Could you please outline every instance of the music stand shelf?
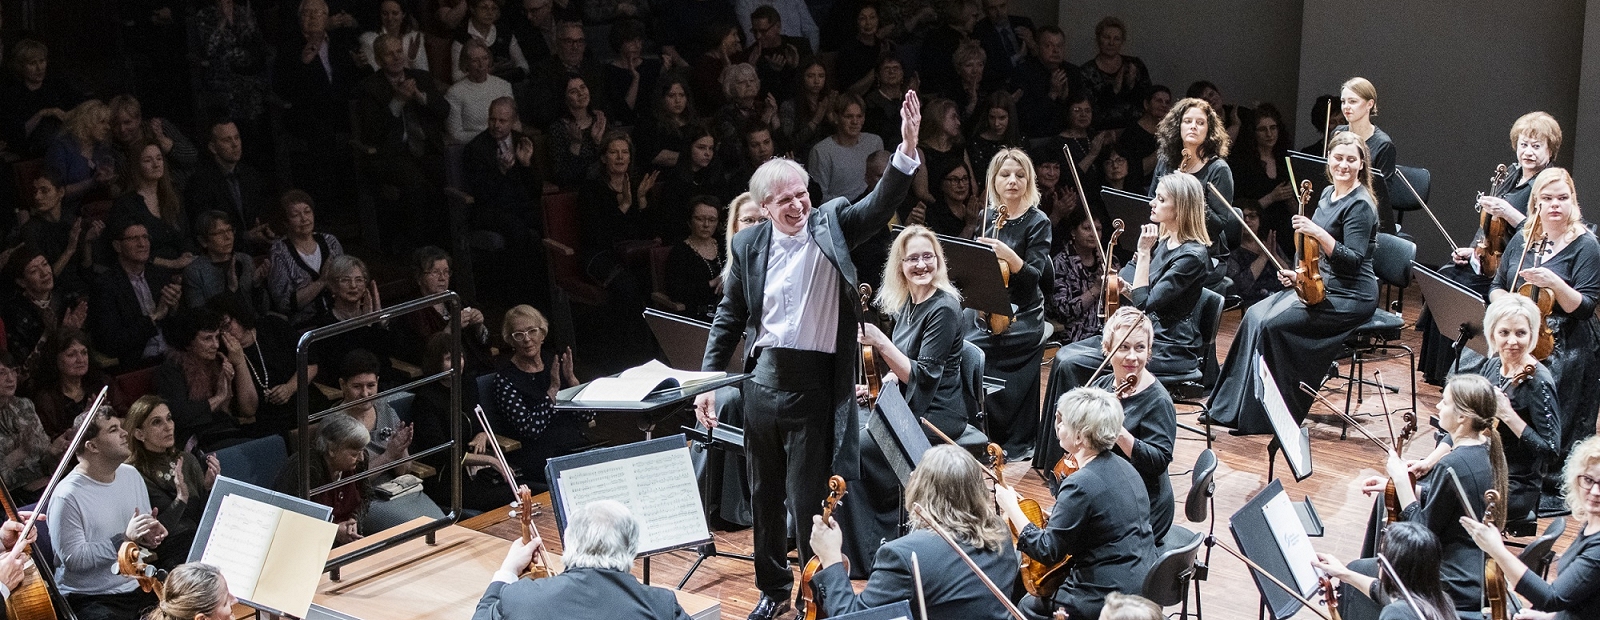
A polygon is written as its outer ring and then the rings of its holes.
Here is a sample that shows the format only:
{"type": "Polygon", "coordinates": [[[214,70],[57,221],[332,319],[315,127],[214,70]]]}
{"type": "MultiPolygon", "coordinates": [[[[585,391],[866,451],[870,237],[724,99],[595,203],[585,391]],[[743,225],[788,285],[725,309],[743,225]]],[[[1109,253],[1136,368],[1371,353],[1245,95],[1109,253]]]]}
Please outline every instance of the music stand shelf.
{"type": "Polygon", "coordinates": [[[644,431],[646,440],[652,438],[655,426],[691,404],[698,395],[724,387],[741,383],[751,375],[743,373],[737,373],[718,379],[695,384],[687,387],[662,390],[652,393],[643,400],[638,402],[612,401],[574,402],[573,398],[588,386],[588,382],[562,390],[558,394],[553,406],[558,411],[593,413],[597,415],[614,414],[628,414],[640,416],[640,430],[644,431]]]}

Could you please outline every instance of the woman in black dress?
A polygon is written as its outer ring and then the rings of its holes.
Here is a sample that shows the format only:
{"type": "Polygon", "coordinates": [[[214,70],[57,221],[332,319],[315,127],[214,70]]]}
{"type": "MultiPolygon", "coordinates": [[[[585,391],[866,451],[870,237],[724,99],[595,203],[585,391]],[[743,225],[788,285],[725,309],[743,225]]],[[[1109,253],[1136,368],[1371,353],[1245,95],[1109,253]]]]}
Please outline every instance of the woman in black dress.
{"type": "Polygon", "coordinates": [[[1015,490],[996,484],[994,494],[1004,516],[1018,534],[1017,550],[1049,567],[1071,554],[1073,565],[1059,589],[1048,600],[1026,595],[1018,606],[1033,620],[1044,620],[1063,608],[1070,618],[1096,619],[1109,592],[1139,592],[1155,547],[1149,520],[1149,502],[1144,483],[1135,467],[1122,458],[1100,458],[1115,448],[1119,437],[1124,431],[1122,408],[1114,396],[1096,388],[1079,388],[1062,397],[1055,410],[1055,434],[1061,447],[1070,454],[1080,468],[1061,485],[1044,529],[1033,525],[1021,511],[1015,490]]]}
{"type": "Polygon", "coordinates": [[[666,259],[665,291],[671,300],[684,306],[683,315],[706,321],[715,314],[716,306],[721,300],[722,276],[727,257],[723,246],[715,237],[719,221],[718,200],[711,196],[698,196],[692,200],[689,237],[672,247],[666,259]]]}
{"type": "Polygon", "coordinates": [[[184,561],[206,508],[208,496],[220,471],[220,464],[215,455],[207,455],[203,462],[192,453],[182,448],[177,436],[170,409],[158,395],[144,395],[130,405],[126,419],[131,454],[128,461],[141,474],[150,497],[151,506],[158,511],[158,518],[167,529],[168,535],[154,551],[157,558],[151,563],[160,568],[173,568],[184,561]]]}
{"type": "MultiPolygon", "coordinates": [[[[1502,393],[1481,375],[1454,375],[1443,391],[1437,410],[1439,425],[1448,435],[1442,440],[1452,447],[1438,464],[1419,476],[1415,486],[1409,481],[1410,469],[1391,450],[1385,465],[1388,476],[1371,476],[1362,482],[1362,492],[1382,497],[1387,483],[1393,479],[1400,509],[1400,520],[1423,524],[1438,536],[1442,547],[1441,580],[1457,611],[1477,613],[1481,608],[1484,559],[1469,533],[1458,525],[1464,515],[1475,520],[1485,517],[1485,491],[1495,490],[1501,498],[1507,497],[1507,469],[1499,432],[1494,432],[1502,393]],[[1457,479],[1473,514],[1468,515],[1454,487],[1457,479]]],[[[1507,507],[1502,500],[1487,519],[1498,528],[1503,528],[1507,507]]],[[[1352,562],[1351,569],[1373,575],[1369,560],[1352,562]]],[[[1373,511],[1381,519],[1383,511],[1373,511]]],[[[1369,529],[1382,525],[1374,522],[1369,529]]]]}
{"type": "Polygon", "coordinates": [[[659,191],[647,218],[649,230],[669,244],[679,241],[691,235],[691,219],[695,197],[708,195],[714,197],[719,204],[729,198],[728,176],[717,146],[715,137],[704,126],[696,124],[686,129],[688,148],[676,165],[661,178],[659,191]]]}
{"type": "Polygon", "coordinates": [[[1002,149],[1023,146],[1016,108],[1010,93],[997,91],[986,97],[983,107],[975,117],[968,145],[968,157],[970,161],[988,162],[1002,149]]]}
{"type": "Polygon", "coordinates": [[[1374,177],[1382,177],[1382,181],[1371,184],[1380,220],[1379,232],[1395,233],[1394,215],[1390,206],[1388,180],[1395,169],[1397,154],[1393,142],[1385,132],[1374,125],[1371,118],[1377,114],[1376,89],[1366,78],[1356,77],[1348,80],[1341,86],[1340,105],[1348,124],[1336,126],[1332,132],[1336,134],[1343,131],[1354,132],[1364,140],[1370,155],[1370,164],[1374,177]]]}
{"type": "MultiPolygon", "coordinates": [[[[919,167],[913,178],[912,194],[916,200],[928,205],[938,204],[938,199],[932,192],[932,184],[937,183],[939,177],[932,176],[934,170],[949,171],[957,161],[967,164],[968,170],[974,170],[964,148],[962,127],[956,103],[950,99],[934,98],[924,104],[922,120],[918,136],[918,158],[924,165],[919,167]]],[[[983,186],[974,178],[973,192],[981,192],[983,186]]]]}
{"type": "Polygon", "coordinates": [[[1508,550],[1496,528],[1465,519],[1460,521],[1478,547],[1497,561],[1509,584],[1528,601],[1529,611],[1525,610],[1516,617],[1537,620],[1575,620],[1600,617],[1600,587],[1595,586],[1600,577],[1600,519],[1600,451],[1600,438],[1590,437],[1574,446],[1563,473],[1566,504],[1580,526],[1576,538],[1561,556],[1557,565],[1558,577],[1553,581],[1547,581],[1531,571],[1516,555],[1508,550]]]}
{"type": "Polygon", "coordinates": [[[657,170],[671,169],[688,147],[685,136],[688,126],[696,119],[688,82],[684,78],[670,75],[663,78],[653,105],[651,116],[635,127],[634,135],[641,159],[657,170]]]}
{"type": "Polygon", "coordinates": [[[1150,176],[1155,167],[1159,151],[1159,143],[1156,135],[1161,121],[1171,110],[1173,103],[1172,93],[1168,87],[1161,85],[1154,85],[1144,90],[1142,105],[1143,114],[1120,133],[1116,144],[1129,161],[1131,185],[1146,188],[1153,180],[1150,176]]]}
{"type": "Polygon", "coordinates": [[[1004,448],[1013,461],[1031,457],[1039,408],[1039,361],[1043,353],[1045,324],[1043,316],[1044,287],[1054,283],[1050,253],[1052,233],[1048,218],[1037,207],[1039,195],[1031,159],[1021,149],[1006,149],[997,154],[987,167],[988,203],[997,207],[985,210],[976,240],[993,248],[1009,273],[1009,294],[1014,313],[1008,328],[992,334],[989,322],[980,320],[975,311],[968,313],[966,338],[984,350],[986,357],[986,374],[1006,379],[1006,388],[988,397],[989,437],[1004,448]]]}
{"type": "Polygon", "coordinates": [[[580,413],[555,410],[554,403],[558,390],[577,385],[570,349],[559,353],[542,349],[549,334],[548,320],[537,310],[525,304],[508,309],[502,324],[502,339],[512,347],[512,357],[496,374],[489,393],[480,395],[482,401],[494,403],[491,420],[495,433],[522,441],[522,448],[506,454],[520,481],[543,487],[546,461],[553,457],[567,454],[586,444],[582,431],[584,422],[580,413]]]}
{"type": "MultiPolygon", "coordinates": [[[[605,287],[610,297],[609,307],[617,311],[616,327],[629,343],[651,343],[643,348],[654,348],[648,331],[641,317],[648,298],[648,282],[647,261],[640,260],[638,251],[659,242],[660,234],[652,225],[650,207],[655,204],[650,195],[660,173],[653,171],[637,176],[632,173],[632,142],[628,135],[619,131],[608,134],[601,144],[600,170],[584,184],[579,192],[580,254],[586,274],[605,287]]],[[[680,163],[690,156],[686,151],[680,157],[680,163]]]]}
{"type": "Polygon", "coordinates": [[[1126,23],[1113,15],[1102,19],[1095,27],[1097,55],[1081,65],[1082,77],[1095,104],[1096,129],[1119,129],[1134,123],[1140,115],[1140,100],[1151,86],[1151,79],[1147,68],[1140,58],[1121,54],[1122,48],[1127,38],[1126,23]]]}
{"type": "Polygon", "coordinates": [[[963,159],[947,158],[938,162],[936,166],[926,173],[934,180],[933,194],[936,202],[922,204],[920,218],[914,210],[909,222],[923,224],[937,234],[966,238],[971,236],[975,231],[983,206],[983,197],[976,188],[977,182],[971,169],[963,159]]]}
{"type": "Polygon", "coordinates": [[[1371,318],[1377,307],[1377,282],[1371,262],[1376,246],[1377,213],[1372,201],[1365,143],[1354,133],[1341,132],[1330,143],[1328,172],[1333,184],[1324,190],[1313,217],[1294,216],[1294,228],[1317,242],[1321,256],[1318,260],[1327,298],[1315,305],[1308,305],[1294,292],[1295,271],[1279,271],[1286,289],[1249,308],[1240,324],[1208,407],[1212,423],[1234,428],[1236,434],[1264,434],[1273,432],[1259,397],[1258,359],[1264,359],[1289,410],[1297,422],[1304,419],[1312,399],[1297,387],[1302,382],[1319,387],[1348,334],[1371,318]]]}
{"type": "MultiPolygon", "coordinates": [[[[1153,372],[1163,375],[1183,375],[1198,369],[1202,358],[1203,336],[1195,316],[1210,263],[1206,248],[1210,242],[1204,226],[1202,188],[1194,176],[1184,173],[1173,173],[1161,178],[1152,201],[1151,223],[1141,226],[1134,268],[1134,282],[1124,284],[1125,295],[1133,307],[1148,313],[1154,327],[1152,348],[1148,362],[1153,372]]],[[[1047,402],[1072,389],[1085,384],[1102,362],[1109,347],[1101,336],[1093,336],[1063,347],[1057,352],[1046,396],[1047,402]]],[[[1055,460],[1035,458],[1035,464],[1045,469],[1052,467],[1055,460]]],[[[1038,445],[1048,453],[1053,453],[1042,440],[1038,445]]]]}
{"type": "MultiPolygon", "coordinates": [[[[1553,292],[1555,304],[1544,325],[1554,333],[1554,350],[1544,360],[1554,379],[1561,431],[1560,452],[1561,459],[1575,442],[1594,433],[1596,426],[1596,402],[1600,402],[1600,362],[1596,359],[1600,341],[1600,319],[1596,319],[1596,306],[1600,301],[1600,244],[1584,224],[1573,179],[1565,169],[1551,167],[1538,174],[1531,186],[1530,214],[1538,220],[1526,222],[1508,244],[1488,294],[1491,302],[1513,293],[1518,286],[1530,283],[1553,292]],[[1537,225],[1543,234],[1533,242],[1548,241],[1541,252],[1523,258],[1528,234],[1537,225]]],[[[1545,495],[1556,496],[1551,480],[1546,480],[1545,495]]]]}
{"type": "MultiPolygon", "coordinates": [[[[1234,178],[1227,160],[1231,143],[1220,118],[1204,99],[1186,98],[1176,103],[1158,127],[1156,135],[1159,143],[1158,154],[1149,192],[1152,196],[1162,177],[1174,171],[1186,172],[1195,176],[1201,183],[1204,192],[1206,229],[1211,240],[1210,255],[1221,260],[1240,242],[1241,234],[1239,220],[1225,211],[1234,199],[1234,178]],[[1207,186],[1215,186],[1214,193],[1207,186]]],[[[1225,270],[1220,267],[1213,269],[1207,285],[1219,283],[1225,270]]]]}
{"type": "Polygon", "coordinates": [[[1133,307],[1122,307],[1112,316],[1105,329],[1104,349],[1110,360],[1107,371],[1090,385],[1111,392],[1121,401],[1124,414],[1122,432],[1118,435],[1113,452],[1129,461],[1143,478],[1150,505],[1149,517],[1154,541],[1162,541],[1172,524],[1175,506],[1173,491],[1167,470],[1172,460],[1176,434],[1176,412],[1171,395],[1149,369],[1154,350],[1153,323],[1146,314],[1133,307]]]}
{"type": "MultiPolygon", "coordinates": [[[[163,268],[181,271],[194,259],[188,233],[188,218],[183,209],[178,194],[168,173],[166,159],[157,143],[150,142],[142,144],[129,151],[138,154],[138,159],[132,162],[125,183],[130,190],[115,202],[108,217],[112,221],[130,220],[144,226],[151,238],[151,262],[163,268]]],[[[114,260],[115,255],[110,249],[108,238],[103,238],[101,256],[103,260],[114,260]]]]}
{"type": "Polygon", "coordinates": [[[1318,553],[1314,564],[1324,572],[1340,581],[1340,609],[1342,617],[1357,620],[1376,618],[1380,620],[1455,620],[1456,616],[1449,599],[1441,588],[1440,575],[1441,551],[1438,537],[1426,527],[1416,523],[1398,522],[1386,527],[1380,552],[1393,564],[1394,573],[1385,570],[1381,579],[1374,576],[1378,570],[1374,560],[1362,560],[1365,573],[1348,567],[1336,557],[1325,553],[1318,553]],[[1401,590],[1400,585],[1410,592],[1425,617],[1418,619],[1401,590]]]}
{"type": "Polygon", "coordinates": [[[1268,102],[1256,106],[1253,127],[1241,132],[1240,138],[1229,158],[1230,167],[1235,174],[1237,205],[1241,208],[1250,203],[1258,204],[1262,229],[1257,233],[1265,238],[1267,231],[1278,232],[1279,247],[1275,251],[1290,254],[1292,234],[1290,219],[1297,209],[1295,189],[1290,186],[1285,160],[1291,140],[1287,134],[1288,128],[1277,108],[1268,102]]]}
{"type": "MultiPolygon", "coordinates": [[[[863,322],[859,341],[873,348],[881,368],[866,368],[866,372],[888,371],[882,389],[899,389],[914,416],[927,420],[948,437],[960,436],[968,424],[968,413],[977,406],[962,394],[960,295],[950,281],[942,249],[935,235],[924,227],[913,225],[904,229],[893,242],[883,275],[883,285],[874,300],[881,314],[895,321],[892,338],[871,322],[863,322]]],[[[851,571],[864,577],[872,571],[874,557],[881,542],[900,536],[900,484],[883,451],[900,449],[896,446],[880,446],[872,434],[863,428],[860,439],[862,450],[862,479],[852,487],[852,500],[842,507],[840,515],[845,524],[847,555],[856,559],[851,571]]],[[[924,431],[935,445],[943,442],[932,431],[924,431]]],[[[869,424],[882,425],[884,421],[874,414],[869,424]]]]}

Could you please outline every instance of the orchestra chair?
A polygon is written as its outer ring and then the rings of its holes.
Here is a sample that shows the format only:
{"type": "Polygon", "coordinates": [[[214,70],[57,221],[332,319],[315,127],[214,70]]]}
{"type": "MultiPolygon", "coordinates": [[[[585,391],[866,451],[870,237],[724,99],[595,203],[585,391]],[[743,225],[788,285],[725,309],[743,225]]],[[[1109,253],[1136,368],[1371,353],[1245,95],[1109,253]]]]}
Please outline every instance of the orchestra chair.
{"type": "Polygon", "coordinates": [[[1383,180],[1388,191],[1389,203],[1394,212],[1394,217],[1397,228],[1402,224],[1404,215],[1409,212],[1421,210],[1428,199],[1431,191],[1431,172],[1426,168],[1398,165],[1394,169],[1410,183],[1410,189],[1393,174],[1383,180]],[[1417,191],[1414,195],[1411,187],[1417,191]]]}
{"type": "Polygon", "coordinates": [[[154,377],[157,365],[115,375],[112,379],[112,389],[109,398],[113,409],[120,414],[125,414],[134,401],[145,395],[155,393],[154,377]]]}
{"type": "MultiPolygon", "coordinates": [[[[1366,386],[1371,386],[1399,394],[1399,387],[1379,384],[1364,378],[1365,364],[1405,355],[1409,361],[1409,372],[1405,375],[1410,384],[1411,400],[1410,411],[1416,412],[1416,355],[1412,349],[1399,341],[1405,325],[1401,303],[1397,301],[1387,309],[1379,307],[1369,321],[1358,328],[1346,339],[1344,356],[1348,356],[1351,362],[1349,375],[1334,375],[1346,380],[1345,414],[1349,415],[1353,406],[1361,404],[1366,386]]],[[[1385,233],[1377,233],[1373,263],[1374,270],[1380,283],[1402,289],[1411,281],[1411,265],[1416,255],[1416,246],[1413,242],[1385,233]]],[[[1349,424],[1341,419],[1341,439],[1347,438],[1349,424]]]]}
{"type": "MultiPolygon", "coordinates": [[[[960,357],[961,369],[961,390],[968,414],[968,423],[959,437],[955,438],[956,444],[978,458],[980,462],[984,460],[989,440],[986,433],[986,426],[984,373],[986,365],[986,356],[981,348],[969,341],[963,340],[960,357]]],[[[1005,463],[997,463],[995,467],[1004,467],[1005,463]]]]}
{"type": "Polygon", "coordinates": [[[666,292],[665,285],[667,259],[673,247],[666,245],[659,245],[649,248],[648,252],[651,280],[651,301],[655,308],[681,315],[686,309],[685,305],[671,299],[666,292]]]}
{"type": "Polygon", "coordinates": [[[1549,526],[1541,536],[1529,544],[1518,554],[1518,558],[1534,573],[1544,579],[1555,557],[1554,546],[1557,541],[1565,532],[1567,525],[1567,517],[1557,517],[1549,526]]]}
{"type": "MultiPolygon", "coordinates": [[[[1164,607],[1181,604],[1178,620],[1190,617],[1200,618],[1202,614],[1201,596],[1198,582],[1206,579],[1211,550],[1215,543],[1215,520],[1211,519],[1207,533],[1203,534],[1175,524],[1157,545],[1157,555],[1146,576],[1141,594],[1164,607]],[[1194,591],[1195,611],[1192,615],[1188,610],[1188,596],[1191,584],[1194,591]],[[1199,549],[1203,543],[1206,548],[1205,559],[1199,560],[1199,549]]],[[[1214,477],[1218,463],[1215,452],[1208,448],[1198,456],[1192,471],[1191,486],[1185,500],[1184,516],[1192,523],[1207,521],[1214,513],[1214,477]]]]}
{"type": "Polygon", "coordinates": [[[250,440],[218,450],[214,453],[219,460],[221,475],[264,488],[271,488],[288,457],[287,446],[282,435],[271,435],[264,437],[250,440]]]}
{"type": "Polygon", "coordinates": [[[1175,405],[1182,405],[1195,408],[1205,426],[1204,430],[1181,422],[1178,427],[1204,436],[1210,449],[1214,439],[1205,402],[1218,380],[1219,370],[1216,354],[1216,341],[1225,307],[1225,296],[1209,289],[1202,289],[1200,301],[1192,311],[1201,331],[1202,339],[1202,357],[1200,366],[1190,372],[1176,375],[1155,375],[1171,395],[1175,405]]]}

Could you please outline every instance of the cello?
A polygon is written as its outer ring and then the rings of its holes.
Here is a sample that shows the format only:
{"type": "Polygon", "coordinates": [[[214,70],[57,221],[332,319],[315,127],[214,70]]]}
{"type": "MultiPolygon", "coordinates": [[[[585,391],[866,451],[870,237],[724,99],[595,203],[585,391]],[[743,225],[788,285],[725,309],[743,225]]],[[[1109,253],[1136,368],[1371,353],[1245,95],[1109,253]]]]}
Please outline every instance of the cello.
{"type": "MultiPolygon", "coordinates": [[[[858,371],[868,389],[868,399],[867,406],[871,406],[877,400],[882,388],[882,375],[879,369],[878,356],[873,346],[864,344],[858,345],[860,366],[858,371]]],[[[872,314],[871,300],[873,293],[871,284],[861,283],[859,287],[861,309],[864,323],[872,314]]]]}
{"type": "MultiPolygon", "coordinates": [[[[1480,226],[1473,248],[1481,266],[1483,275],[1494,274],[1498,269],[1506,244],[1512,233],[1509,229],[1509,223],[1503,219],[1496,217],[1475,204],[1476,209],[1480,215],[1480,226]]],[[[1499,197],[1498,190],[1508,176],[1508,167],[1504,164],[1498,164],[1491,179],[1489,197],[1499,197]]],[[[1479,192],[1477,196],[1481,199],[1487,194],[1479,192]]]]}
{"type": "MultiPolygon", "coordinates": [[[[1307,305],[1314,305],[1323,301],[1326,295],[1325,284],[1320,272],[1321,245],[1316,239],[1304,233],[1296,232],[1294,238],[1296,257],[1296,292],[1307,305]]],[[[1297,196],[1300,216],[1307,217],[1306,209],[1311,198],[1312,184],[1309,179],[1301,182],[1297,196]]]]}
{"type": "MultiPolygon", "coordinates": [[[[799,620],[816,620],[823,616],[817,600],[816,589],[812,582],[816,573],[821,570],[821,559],[815,556],[808,560],[802,572],[799,584],[801,606],[804,608],[799,620]]],[[[829,493],[823,503],[821,517],[824,524],[831,522],[833,512],[847,490],[845,479],[837,475],[832,475],[829,480],[829,493]]],[[[847,573],[849,568],[849,559],[841,556],[841,560],[847,573]]]]}

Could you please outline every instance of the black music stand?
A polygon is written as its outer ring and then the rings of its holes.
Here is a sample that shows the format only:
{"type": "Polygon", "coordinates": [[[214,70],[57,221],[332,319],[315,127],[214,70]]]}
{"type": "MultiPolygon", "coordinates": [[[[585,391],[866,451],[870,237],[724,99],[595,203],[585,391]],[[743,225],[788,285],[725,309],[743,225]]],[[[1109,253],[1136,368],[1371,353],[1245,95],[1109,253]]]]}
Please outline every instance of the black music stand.
{"type": "MultiPolygon", "coordinates": [[[[709,337],[711,324],[703,321],[665,312],[651,308],[644,311],[643,316],[661,348],[670,367],[681,370],[699,371],[709,337]]],[[[742,344],[735,347],[726,370],[731,373],[743,368],[744,352],[742,344]]]]}
{"type": "Polygon", "coordinates": [[[1482,356],[1488,357],[1488,346],[1484,336],[1483,321],[1487,305],[1479,294],[1414,261],[1412,271],[1420,288],[1425,306],[1431,311],[1436,325],[1442,335],[1453,341],[1452,348],[1454,355],[1451,372],[1458,372],[1463,351],[1469,347],[1482,356]]]}
{"type": "MultiPolygon", "coordinates": [[[[1293,573],[1278,543],[1278,538],[1269,524],[1262,509],[1268,502],[1285,491],[1279,480],[1273,479],[1271,483],[1230,517],[1229,529],[1240,552],[1284,584],[1294,584],[1293,573]]],[[[1304,604],[1251,567],[1249,571],[1261,597],[1261,604],[1274,620],[1284,620],[1294,615],[1304,604]]],[[[1304,510],[1296,508],[1296,512],[1303,514],[1304,510]]]]}
{"type": "MultiPolygon", "coordinates": [[[[720,424],[716,427],[709,430],[686,426],[681,427],[690,442],[709,450],[719,450],[731,455],[744,457],[744,430],[725,424],[720,424]]],[[[681,590],[692,576],[706,559],[716,557],[727,558],[749,562],[753,565],[755,561],[754,555],[722,552],[717,548],[715,538],[710,541],[697,547],[697,555],[696,559],[677,584],[676,588],[681,590]]]]}
{"type": "Polygon", "coordinates": [[[1126,228],[1118,240],[1117,247],[1126,252],[1136,252],[1140,226],[1149,222],[1151,209],[1149,196],[1109,188],[1101,187],[1101,195],[1108,215],[1111,219],[1103,224],[1109,228],[1111,220],[1122,219],[1126,228]]]}
{"type": "MultiPolygon", "coordinates": [[[[974,241],[943,235],[936,235],[944,252],[950,278],[953,284],[962,294],[961,305],[965,308],[1012,317],[1015,311],[1010,302],[1009,292],[1001,275],[996,254],[991,247],[974,241]]],[[[905,227],[896,225],[892,230],[896,234],[905,227]]]]}
{"type": "Polygon", "coordinates": [[[868,432],[878,445],[902,485],[908,484],[911,473],[920,462],[923,455],[931,446],[916,414],[912,412],[901,394],[898,382],[892,380],[884,383],[873,411],[869,415],[868,432]]]}

